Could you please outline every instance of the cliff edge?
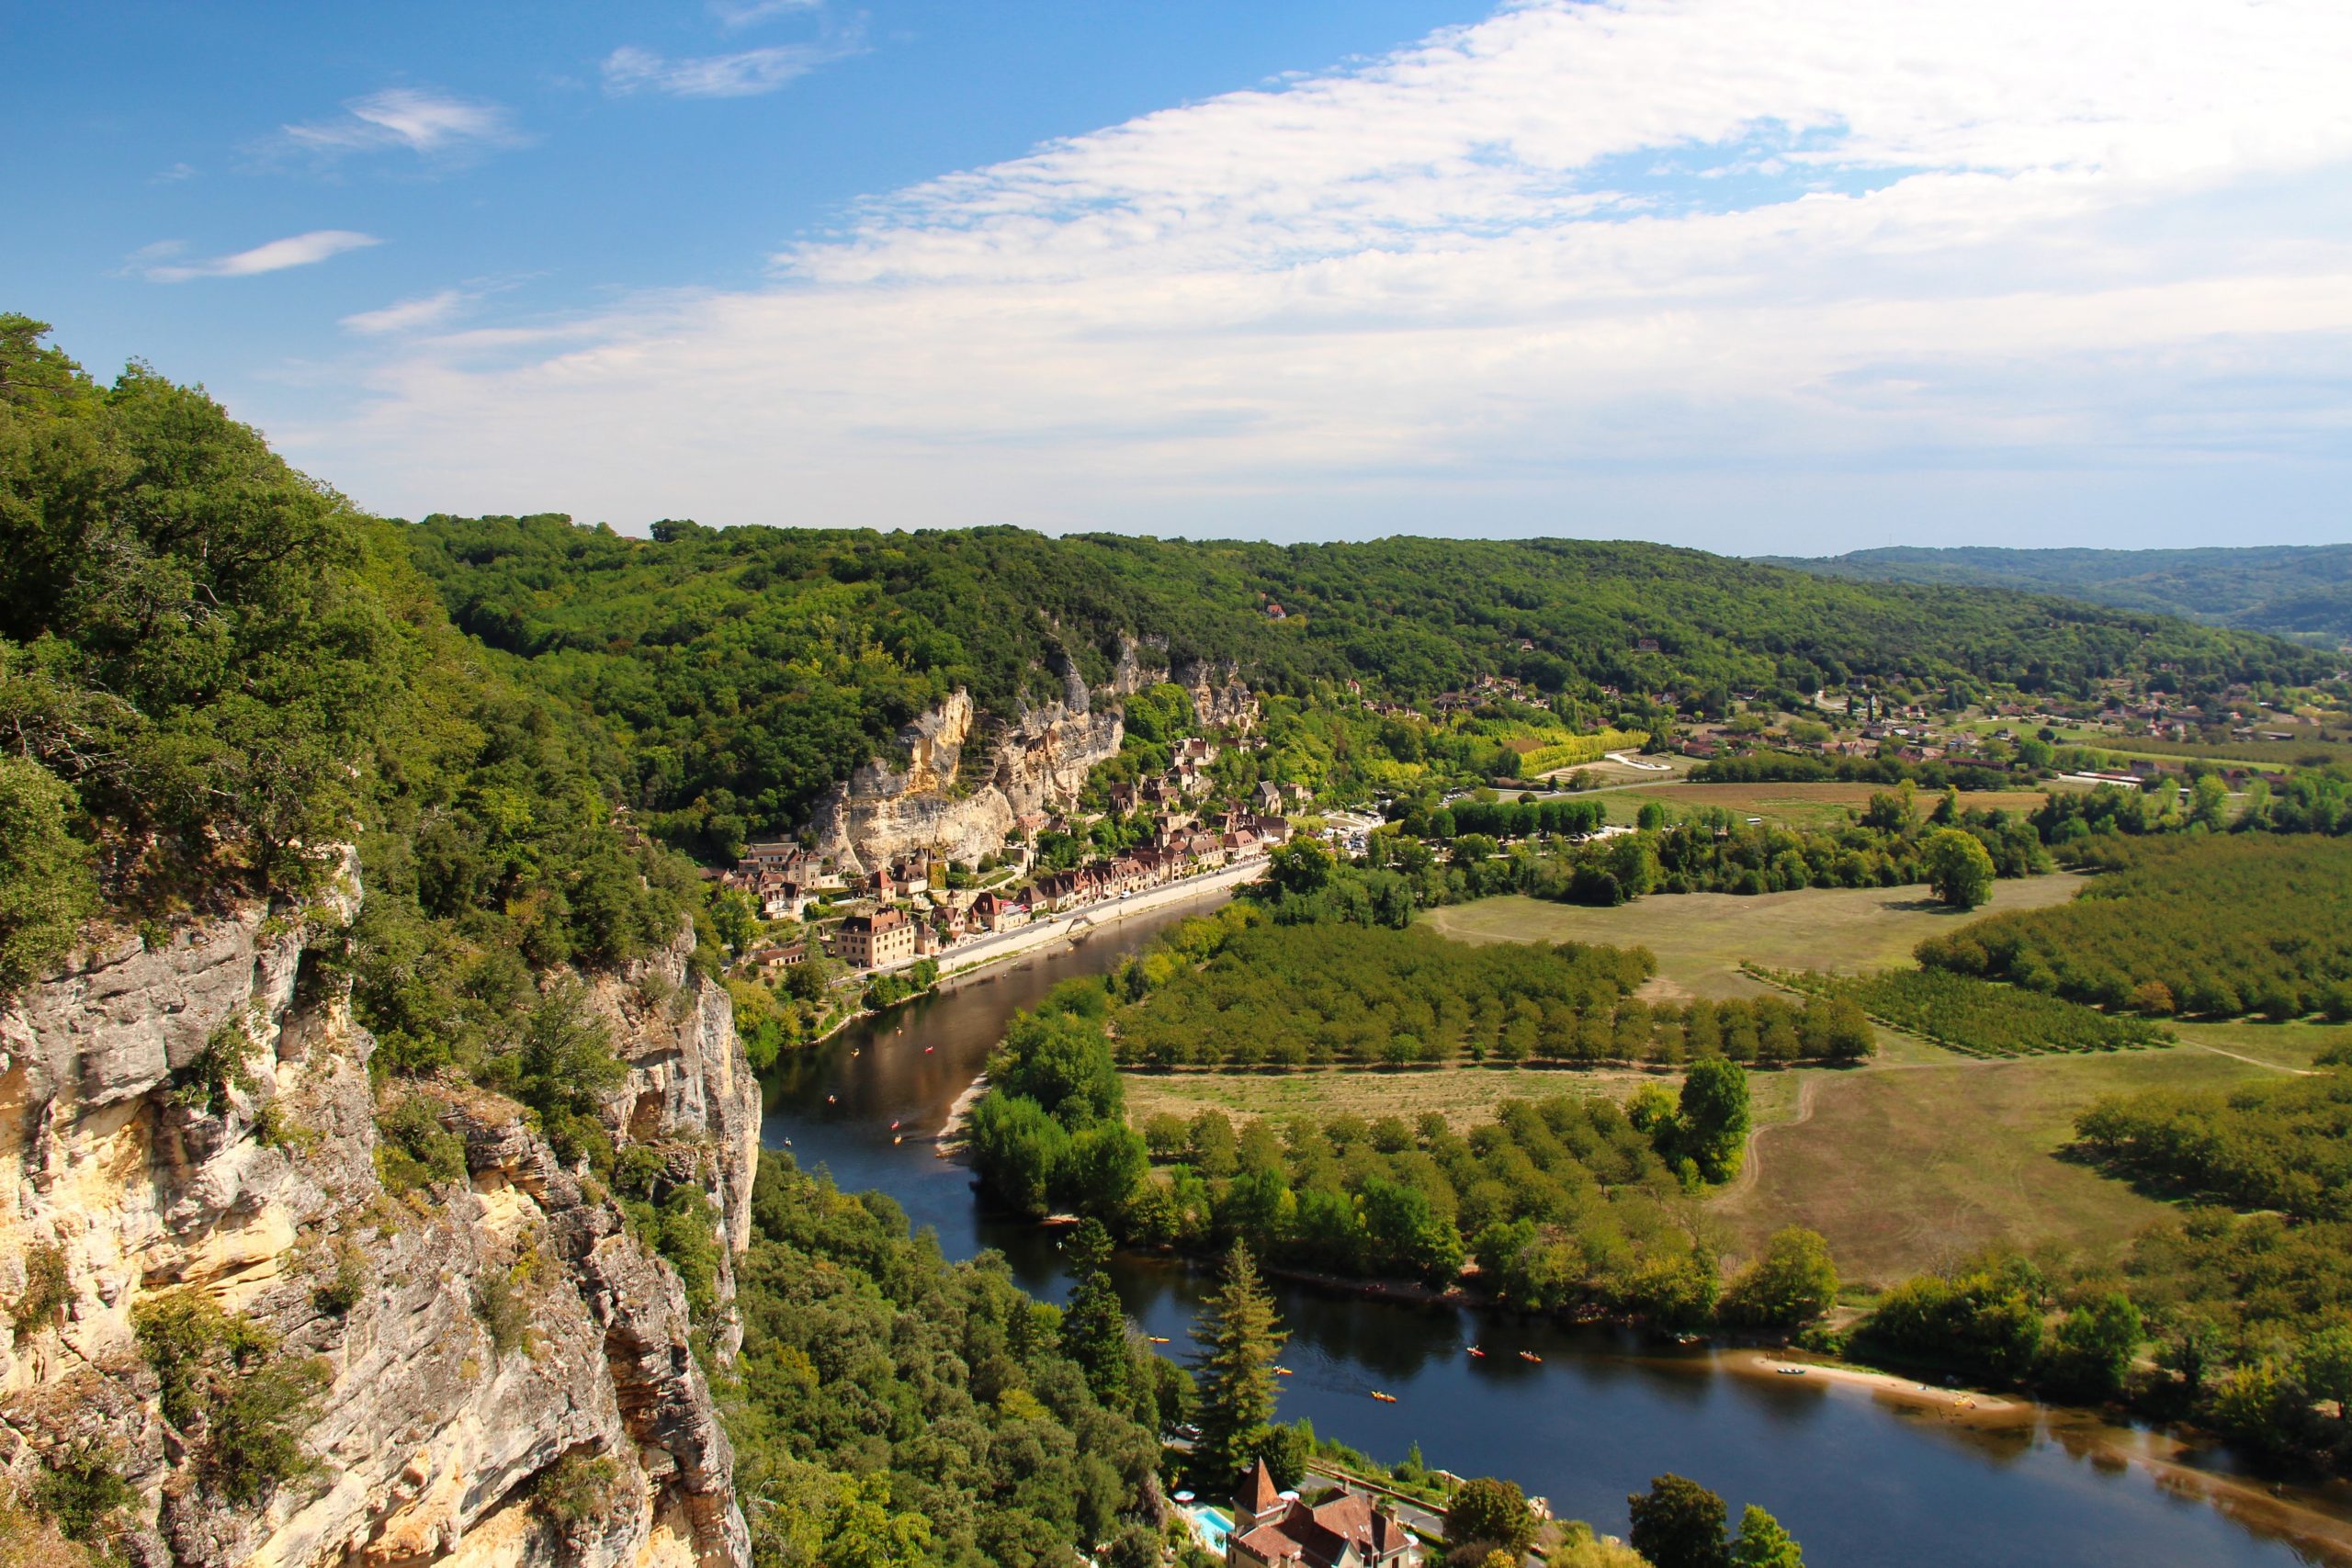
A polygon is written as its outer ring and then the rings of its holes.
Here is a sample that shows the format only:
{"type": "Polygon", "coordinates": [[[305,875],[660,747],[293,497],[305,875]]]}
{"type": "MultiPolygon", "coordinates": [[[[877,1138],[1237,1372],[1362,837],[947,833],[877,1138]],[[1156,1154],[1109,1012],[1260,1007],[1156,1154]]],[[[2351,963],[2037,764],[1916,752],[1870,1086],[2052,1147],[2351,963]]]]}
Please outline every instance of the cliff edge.
{"type": "Polygon", "coordinates": [[[587,986],[627,1071],[603,1106],[608,1131],[662,1192],[690,1183],[703,1194],[718,1261],[712,1308],[695,1325],[679,1272],[634,1235],[622,1208],[584,1168],[560,1166],[522,1107],[473,1086],[424,1084],[413,1091],[447,1156],[436,1180],[385,1182],[368,1034],[352,1021],[333,957],[361,893],[348,863],[332,894],[298,907],[280,900],[118,940],[18,994],[0,1015],[0,1298],[14,1303],[14,1332],[0,1331],[0,1463],[23,1487],[43,1472],[109,1473],[129,1488],[116,1548],[139,1565],[744,1564],[749,1540],[733,1493],[733,1460],[701,1363],[734,1354],[732,1258],[747,1245],[760,1105],[725,991],[690,970],[691,936],[631,971],[587,986]]]}

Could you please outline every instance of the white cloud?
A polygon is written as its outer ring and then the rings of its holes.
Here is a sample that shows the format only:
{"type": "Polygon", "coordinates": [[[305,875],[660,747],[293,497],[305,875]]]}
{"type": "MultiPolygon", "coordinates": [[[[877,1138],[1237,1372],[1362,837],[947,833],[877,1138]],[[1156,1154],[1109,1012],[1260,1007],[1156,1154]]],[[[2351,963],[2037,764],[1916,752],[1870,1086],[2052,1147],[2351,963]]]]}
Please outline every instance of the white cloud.
{"type": "Polygon", "coordinates": [[[405,150],[428,157],[458,154],[490,147],[516,145],[523,140],[503,107],[410,88],[390,88],[345,104],[343,113],[331,118],[281,127],[280,147],[326,157],[369,151],[405,150]]]}
{"type": "Polygon", "coordinates": [[[711,0],[709,8],[724,28],[731,30],[750,26],[780,16],[809,12],[822,8],[823,0],[711,0]]]}
{"type": "Polygon", "coordinates": [[[398,301],[379,309],[342,317],[338,324],[351,333],[370,336],[418,332],[445,325],[475,296],[454,288],[425,296],[398,301]]]}
{"type": "MultiPolygon", "coordinates": [[[[1395,526],[1706,526],[1726,473],[1763,477],[1741,519],[1842,495],[1914,517],[2020,474],[2075,476],[2018,490],[2018,526],[2083,515],[2086,493],[2192,494],[2182,472],[2335,473],[2352,462],[2352,11],[2334,0],[1995,0],[1937,7],[1856,0],[1522,3],[1367,63],[1167,110],[873,200],[838,234],[794,246],[765,289],[648,298],[552,329],[424,339],[381,363],[362,417],[304,435],[315,466],[390,509],[569,507],[594,516],[941,525],[984,521],[1215,532],[1243,517],[1297,533],[1395,526]]],[[[678,92],[729,92],[732,74],[621,51],[607,81],[678,92]]]]}
{"type": "Polygon", "coordinates": [[[193,262],[176,262],[164,259],[185,249],[178,241],[148,247],[132,259],[141,275],[152,281],[178,282],[199,278],[251,276],[316,264],[352,250],[373,246],[382,243],[374,236],[353,231],[322,230],[275,240],[245,251],[193,262]]]}
{"type": "Polygon", "coordinates": [[[721,55],[671,59],[628,45],[615,50],[602,64],[606,90],[625,96],[643,89],[684,97],[737,97],[767,94],[851,51],[847,46],[828,44],[799,44],[770,47],[721,55]]]}

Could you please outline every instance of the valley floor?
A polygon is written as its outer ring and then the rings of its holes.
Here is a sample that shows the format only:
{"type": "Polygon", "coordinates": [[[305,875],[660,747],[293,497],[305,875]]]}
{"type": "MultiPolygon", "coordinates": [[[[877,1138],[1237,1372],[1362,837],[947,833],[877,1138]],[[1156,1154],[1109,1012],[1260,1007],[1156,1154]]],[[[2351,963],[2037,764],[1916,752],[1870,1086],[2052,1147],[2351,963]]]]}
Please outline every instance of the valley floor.
{"type": "MultiPolygon", "coordinates": [[[[1727,1254],[1750,1256],[1775,1229],[1799,1224],[1824,1234],[1849,1282],[1868,1287],[1946,1263],[1992,1242],[2053,1242],[2094,1255],[2114,1255],[2165,1206],[2065,1156],[2075,1113],[2104,1094],[2149,1088],[2220,1088],[2301,1070],[2326,1046],[2352,1040],[2352,1026],[2181,1023],[2179,1043],[2166,1050],[1981,1061],[1881,1028],[1879,1055],[1869,1066],[1758,1072],[1749,1078],[1758,1129],[1741,1178],[1711,1201],[1727,1254]]],[[[1665,998],[1757,996],[1770,988],[1740,972],[1739,963],[1853,972],[1905,964],[1918,941],[1966,919],[1908,889],[1800,891],[1749,897],[1724,895],[1654,896],[1617,908],[1591,908],[1509,896],[1436,910],[1424,918],[1438,931],[1461,941],[1574,941],[1649,946],[1660,962],[1652,994],[1665,998]]],[[[1126,1083],[1136,1122],[1163,1111],[1185,1118],[1209,1107],[1240,1117],[1442,1115],[1460,1131],[1489,1119],[1501,1100],[1569,1093],[1626,1098],[1656,1075],[1638,1068],[1455,1067],[1392,1070],[1326,1069],[1288,1072],[1132,1072],[1126,1083]]],[[[1999,883],[1988,911],[2044,907],[2072,898],[2083,878],[2063,874],[1999,883]]]]}

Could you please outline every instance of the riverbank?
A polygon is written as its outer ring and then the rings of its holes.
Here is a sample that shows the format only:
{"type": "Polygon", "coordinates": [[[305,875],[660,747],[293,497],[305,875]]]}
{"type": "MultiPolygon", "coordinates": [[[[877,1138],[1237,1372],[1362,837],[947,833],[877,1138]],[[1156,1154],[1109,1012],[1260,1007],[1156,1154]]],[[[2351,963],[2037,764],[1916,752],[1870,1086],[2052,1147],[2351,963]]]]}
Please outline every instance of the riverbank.
{"type": "MultiPolygon", "coordinates": [[[[820,1032],[791,1047],[797,1052],[818,1048],[854,1024],[921,997],[949,994],[966,987],[993,980],[1014,960],[1079,940],[1092,930],[1229,893],[1262,874],[1266,862],[1261,857],[1172,884],[1082,908],[973,942],[944,958],[958,966],[944,970],[932,987],[878,1009],[857,1007],[843,1012],[820,1032]]],[[[968,1088],[939,1137],[945,1141],[978,1092],[968,1088]]],[[[911,965],[908,964],[865,973],[893,973],[911,965]]]]}
{"type": "Polygon", "coordinates": [[[1010,960],[1084,937],[1087,932],[1191,902],[1225,895],[1261,875],[1266,863],[1261,856],[1216,871],[1082,908],[1001,934],[977,940],[961,950],[943,956],[943,975],[933,989],[944,994],[989,977],[990,973],[1010,960]]]}
{"type": "Polygon", "coordinates": [[[2038,1407],[2027,1401],[1974,1389],[1923,1383],[1915,1377],[1845,1364],[1822,1361],[1787,1352],[1761,1350],[1725,1357],[1725,1364],[1733,1371],[1753,1376],[1781,1378],[1802,1377],[1824,1382],[1867,1389],[1899,1403],[1971,1416],[1979,1425],[1998,1425],[2021,1414],[2029,1416],[2038,1407]]]}
{"type": "Polygon", "coordinates": [[[1874,1400],[1910,1413],[1932,1413],[1949,1425],[1987,1434],[2045,1434],[2064,1449],[2101,1463],[2142,1469],[2170,1495],[2211,1505],[2253,1531],[2295,1541],[2309,1560],[2352,1565],[2352,1522],[2342,1515],[2350,1489],[2341,1483],[2301,1483],[2232,1472],[2213,1467],[2213,1448],[2174,1429],[2120,1426],[2101,1412],[2043,1404],[2025,1397],[1921,1382],[1917,1377],[1814,1359],[1793,1352],[1760,1350],[1719,1355],[1717,1363],[1736,1376],[1759,1382],[1803,1382],[1865,1391],[1874,1400]]]}

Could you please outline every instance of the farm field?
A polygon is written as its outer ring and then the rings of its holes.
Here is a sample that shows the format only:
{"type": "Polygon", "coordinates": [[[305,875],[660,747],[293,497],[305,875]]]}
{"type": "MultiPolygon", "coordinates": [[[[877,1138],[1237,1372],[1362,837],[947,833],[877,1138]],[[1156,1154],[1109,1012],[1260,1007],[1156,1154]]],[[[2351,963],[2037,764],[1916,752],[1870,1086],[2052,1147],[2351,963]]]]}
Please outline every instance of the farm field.
{"type": "MultiPolygon", "coordinates": [[[[1669,998],[1748,997],[1771,993],[1772,988],[1739,972],[1743,959],[1775,968],[1849,973],[1907,964],[1917,942],[1989,912],[2049,907],[2071,899],[2085,879],[2070,874],[1998,882],[1990,904],[1966,915],[1933,903],[1923,887],[1800,890],[1750,897],[1727,894],[1655,895],[1614,908],[1566,905],[1514,896],[1432,909],[1422,919],[1442,935],[1464,942],[1575,942],[1646,947],[1658,958],[1658,975],[1645,990],[1650,997],[1669,998]]],[[[1805,786],[1720,786],[1761,789],[1805,786]]]]}
{"type": "MultiPolygon", "coordinates": [[[[1459,1133],[1492,1120],[1496,1107],[1507,1100],[1535,1100],[1559,1095],[1598,1094],[1624,1101],[1647,1081],[1679,1082],[1679,1069],[1651,1073],[1631,1068],[1543,1068],[1461,1066],[1408,1070],[1324,1068],[1300,1070],[1130,1072],[1124,1075],[1130,1122],[1136,1125],[1162,1111],[1188,1120],[1204,1109],[1220,1110],[1238,1123],[1246,1119],[1306,1116],[1318,1120],[1351,1113],[1371,1120],[1396,1114],[1409,1122],[1435,1111],[1459,1133]]],[[[1759,1124],[1794,1115],[1800,1082],[1796,1071],[1751,1073],[1751,1101],[1759,1124]]]]}
{"type": "MultiPolygon", "coordinates": [[[[1791,828],[1819,829],[1841,826],[1849,810],[1860,812],[1872,794],[1890,789],[1888,785],[1831,781],[1719,784],[1666,782],[1610,791],[1601,795],[1611,823],[1633,824],[1643,802],[1656,799],[1676,812],[1712,807],[1791,828]]],[[[2006,809],[2018,815],[2039,809],[2049,796],[2047,790],[1964,791],[1960,797],[1964,809],[2006,809]]],[[[1933,805],[1934,792],[1921,791],[1922,810],[1933,805]]]]}
{"type": "Polygon", "coordinates": [[[1880,1065],[1851,1072],[1805,1071],[1802,1077],[1798,1109],[1780,1119],[1762,1115],[1743,1179],[1710,1204],[1731,1251],[1752,1254],[1773,1230],[1793,1223],[1821,1231],[1850,1282],[1881,1284],[1948,1261],[1998,1238],[2024,1246],[2049,1239],[2097,1254],[2112,1253],[2165,1208],[2123,1183],[2062,1158],[2076,1111],[2102,1094],[2146,1089],[2225,1087],[2270,1077],[2352,1036],[2352,1029],[2293,1024],[2266,1028],[2263,1041],[2243,1051],[2236,1034],[2253,1026],[2182,1030],[2185,1043],[2210,1043],[2277,1063],[2270,1066],[2198,1048],[1973,1063],[1923,1046],[1891,1054],[1880,1065]]]}
{"type": "MultiPolygon", "coordinates": [[[[2129,735],[2085,725],[2053,726],[2062,745],[2082,746],[2128,758],[2141,758],[2177,764],[2199,760],[2225,766],[2268,768],[2317,765],[2352,760],[2352,742],[2314,736],[2283,741],[2235,740],[2216,744],[2195,741],[2173,741],[2143,735],[2129,735]]],[[[1997,721],[1986,721],[1974,727],[1986,734],[1999,726],[1997,721]]]]}

